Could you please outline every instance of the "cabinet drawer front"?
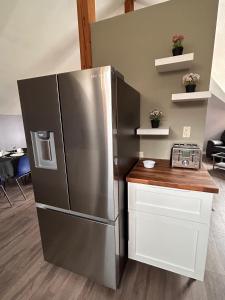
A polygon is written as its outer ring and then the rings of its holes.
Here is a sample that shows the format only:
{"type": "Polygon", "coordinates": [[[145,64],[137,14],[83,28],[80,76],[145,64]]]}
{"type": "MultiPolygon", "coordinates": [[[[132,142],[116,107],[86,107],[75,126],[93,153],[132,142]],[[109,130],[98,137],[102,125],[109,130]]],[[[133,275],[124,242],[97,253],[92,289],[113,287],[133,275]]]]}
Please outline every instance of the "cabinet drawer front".
{"type": "Polygon", "coordinates": [[[195,221],[208,224],[210,221],[212,202],[212,194],[192,191],[167,188],[139,184],[135,184],[129,183],[129,210],[133,210],[143,212],[147,212],[154,213],[167,216],[171,216],[183,219],[195,221]]]}
{"type": "Polygon", "coordinates": [[[186,221],[168,217],[135,212],[129,212],[129,258],[133,259],[167,270],[175,272],[179,274],[202,280],[204,276],[205,265],[207,250],[208,236],[209,226],[204,224],[199,224],[194,222],[186,221]]]}

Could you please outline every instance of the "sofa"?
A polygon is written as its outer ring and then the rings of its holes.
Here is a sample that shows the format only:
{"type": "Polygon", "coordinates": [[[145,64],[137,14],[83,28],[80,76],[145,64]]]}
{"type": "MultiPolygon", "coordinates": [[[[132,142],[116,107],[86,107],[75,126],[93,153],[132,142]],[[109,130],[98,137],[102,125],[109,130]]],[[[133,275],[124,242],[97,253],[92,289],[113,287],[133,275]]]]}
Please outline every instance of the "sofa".
{"type": "Polygon", "coordinates": [[[206,156],[207,158],[211,158],[213,154],[221,152],[225,153],[225,131],[224,131],[221,136],[220,140],[209,140],[207,144],[206,152],[206,156]]]}

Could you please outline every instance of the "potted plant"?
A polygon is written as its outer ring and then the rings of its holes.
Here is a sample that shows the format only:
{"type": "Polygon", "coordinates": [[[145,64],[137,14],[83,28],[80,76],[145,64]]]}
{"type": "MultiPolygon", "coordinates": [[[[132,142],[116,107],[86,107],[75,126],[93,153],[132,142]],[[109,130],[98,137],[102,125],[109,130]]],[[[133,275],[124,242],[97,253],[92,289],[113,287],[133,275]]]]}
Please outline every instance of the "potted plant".
{"type": "Polygon", "coordinates": [[[173,56],[182,55],[183,53],[183,49],[184,49],[182,45],[182,41],[184,40],[184,36],[180,34],[175,34],[172,39],[173,43],[173,48],[172,50],[173,56]]]}
{"type": "Polygon", "coordinates": [[[200,80],[200,75],[196,73],[189,73],[183,76],[183,83],[186,88],[186,92],[188,93],[189,92],[195,92],[196,86],[197,84],[200,80]]]}
{"type": "Polygon", "coordinates": [[[163,115],[163,113],[157,109],[155,109],[151,112],[150,113],[150,117],[152,128],[158,128],[160,124],[160,121],[163,115]]]}

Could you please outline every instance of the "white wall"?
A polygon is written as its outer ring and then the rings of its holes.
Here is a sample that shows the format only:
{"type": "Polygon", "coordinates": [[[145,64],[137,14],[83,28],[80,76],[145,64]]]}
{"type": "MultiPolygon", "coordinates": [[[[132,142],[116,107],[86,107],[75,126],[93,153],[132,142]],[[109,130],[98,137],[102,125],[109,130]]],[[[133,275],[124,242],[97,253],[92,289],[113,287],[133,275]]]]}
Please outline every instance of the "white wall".
{"type": "Polygon", "coordinates": [[[216,80],[211,76],[210,86],[210,90],[214,96],[218,97],[217,98],[225,103],[225,90],[223,90],[216,80]]]}
{"type": "Polygon", "coordinates": [[[0,1],[0,62],[0,114],[16,115],[21,113],[17,88],[17,79],[49,74],[57,72],[62,72],[79,69],[80,67],[79,44],[76,16],[76,0],[20,0],[8,1],[0,1]]]}
{"type": "MultiPolygon", "coordinates": [[[[212,78],[223,91],[224,93],[225,91],[225,0],[220,0],[219,3],[218,13],[217,26],[215,41],[214,53],[212,69],[212,78]]],[[[216,94],[216,89],[214,92],[214,89],[215,85],[212,85],[211,88],[212,92],[216,94]]]]}
{"type": "Polygon", "coordinates": [[[170,1],[172,0],[138,0],[134,2],[135,4],[135,10],[143,8],[147,6],[149,6],[162,3],[165,2],[170,1]]]}
{"type": "Polygon", "coordinates": [[[206,149],[207,144],[208,140],[213,139],[220,139],[220,137],[222,133],[225,129],[225,103],[220,100],[215,96],[213,94],[213,96],[208,102],[207,114],[206,121],[205,134],[204,145],[204,149],[206,149]]]}
{"type": "Polygon", "coordinates": [[[11,150],[15,147],[16,148],[26,148],[26,144],[23,126],[22,116],[20,115],[0,115],[0,150],[11,150]]]}
{"type": "Polygon", "coordinates": [[[98,21],[116,16],[117,15],[124,13],[124,0],[95,0],[96,10],[96,21],[98,21]]]}

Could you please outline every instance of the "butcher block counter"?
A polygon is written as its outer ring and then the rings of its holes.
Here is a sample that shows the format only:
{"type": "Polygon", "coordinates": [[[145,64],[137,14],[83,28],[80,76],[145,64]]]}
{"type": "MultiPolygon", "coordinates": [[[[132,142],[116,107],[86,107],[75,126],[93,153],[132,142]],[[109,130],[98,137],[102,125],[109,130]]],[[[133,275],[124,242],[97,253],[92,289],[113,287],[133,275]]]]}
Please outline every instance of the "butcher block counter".
{"type": "Polygon", "coordinates": [[[145,169],[141,160],[140,160],[127,176],[128,188],[129,235],[128,248],[128,254],[129,258],[192,278],[203,281],[204,277],[206,259],[213,197],[219,190],[208,173],[206,169],[195,170],[171,168],[169,160],[155,160],[157,165],[152,169],[145,169]]]}
{"type": "Polygon", "coordinates": [[[127,182],[139,183],[144,184],[160,186],[173,188],[204,192],[213,193],[218,193],[218,189],[213,180],[206,169],[202,168],[199,170],[195,170],[179,168],[170,168],[170,160],[153,159],[157,162],[153,169],[148,169],[144,168],[142,160],[139,161],[136,165],[131,171],[127,177],[127,182]]]}

